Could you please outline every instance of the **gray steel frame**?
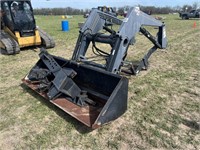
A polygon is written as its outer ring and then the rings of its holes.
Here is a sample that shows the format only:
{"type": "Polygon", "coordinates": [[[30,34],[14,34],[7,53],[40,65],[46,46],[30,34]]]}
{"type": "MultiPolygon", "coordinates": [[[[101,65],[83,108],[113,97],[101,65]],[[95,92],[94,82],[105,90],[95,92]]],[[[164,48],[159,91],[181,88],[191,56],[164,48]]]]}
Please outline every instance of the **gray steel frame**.
{"type": "MultiPolygon", "coordinates": [[[[106,13],[100,11],[96,9],[93,10],[80,30],[80,32],[72,58],[72,60],[77,61],[83,61],[87,51],[90,42],[94,40],[94,36],[101,30],[106,28],[106,22],[108,21],[114,24],[120,25],[119,30],[111,34],[110,36],[106,35],[101,35],[96,41],[104,43],[109,43],[112,48],[108,56],[107,61],[105,66],[102,66],[104,69],[115,74],[120,72],[121,67],[123,66],[123,62],[126,56],[129,45],[134,44],[136,33],[140,32],[146,36],[154,45],[143,58],[136,68],[132,70],[132,74],[136,74],[143,68],[147,68],[148,63],[148,59],[151,55],[157,48],[164,49],[167,45],[167,41],[165,28],[165,24],[146,14],[141,11],[137,8],[131,8],[128,13],[126,17],[122,21],[116,17],[106,13]],[[152,36],[143,26],[149,26],[158,27],[157,37],[152,36]]],[[[97,67],[101,65],[96,64],[97,67]]]]}

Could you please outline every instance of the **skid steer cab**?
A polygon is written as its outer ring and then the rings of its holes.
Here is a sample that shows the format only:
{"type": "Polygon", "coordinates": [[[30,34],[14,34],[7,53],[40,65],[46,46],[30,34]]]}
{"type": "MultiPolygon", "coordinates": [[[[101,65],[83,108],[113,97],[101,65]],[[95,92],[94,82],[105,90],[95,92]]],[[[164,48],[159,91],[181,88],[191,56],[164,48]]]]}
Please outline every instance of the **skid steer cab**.
{"type": "Polygon", "coordinates": [[[24,84],[28,86],[47,100],[78,120],[89,127],[93,128],[97,128],[102,125],[116,119],[125,113],[127,109],[128,85],[128,79],[120,73],[123,72],[130,74],[137,74],[144,68],[148,68],[148,60],[152,53],[159,49],[166,48],[167,42],[164,22],[160,22],[154,18],[142,12],[137,8],[131,8],[128,13],[125,19],[121,20],[114,16],[95,9],[91,13],[82,27],[79,32],[80,32],[71,60],[69,60],[49,54],[44,48],[39,55],[40,59],[22,80],[24,84]],[[138,64],[133,64],[126,59],[128,49],[130,45],[134,45],[135,41],[135,37],[138,32],[142,33],[146,38],[150,40],[153,45],[139,62],[138,64]],[[155,37],[143,27],[146,26],[152,26],[158,30],[156,37],[155,37]],[[96,62],[94,57],[88,57],[87,53],[92,46],[92,51],[97,58],[102,58],[106,61],[96,62]],[[111,48],[108,52],[97,47],[97,43],[106,45],[111,48]],[[119,30],[114,30],[115,27],[109,26],[105,23],[109,20],[113,25],[115,24],[119,26],[119,30]]]}
{"type": "Polygon", "coordinates": [[[55,45],[53,38],[41,29],[38,27],[36,27],[36,24],[33,13],[33,9],[31,5],[31,1],[29,0],[14,0],[16,1],[8,0],[2,0],[0,1],[1,5],[1,33],[0,48],[4,54],[14,54],[19,53],[21,48],[32,46],[42,46],[48,48],[53,48],[55,45]]]}

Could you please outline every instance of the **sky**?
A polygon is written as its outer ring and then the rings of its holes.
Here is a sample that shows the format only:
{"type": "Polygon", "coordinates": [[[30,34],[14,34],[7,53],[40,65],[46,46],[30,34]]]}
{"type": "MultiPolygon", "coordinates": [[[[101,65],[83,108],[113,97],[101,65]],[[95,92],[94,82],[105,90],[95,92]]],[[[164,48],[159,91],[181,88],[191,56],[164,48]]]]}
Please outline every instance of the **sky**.
{"type": "Polygon", "coordinates": [[[141,5],[148,6],[152,6],[161,7],[168,6],[173,7],[179,5],[179,6],[183,6],[184,4],[188,4],[192,5],[194,2],[198,2],[200,6],[200,0],[31,0],[32,2],[33,8],[48,8],[69,7],[83,9],[88,9],[99,6],[104,6],[117,7],[121,7],[126,5],[131,6],[141,5]]]}

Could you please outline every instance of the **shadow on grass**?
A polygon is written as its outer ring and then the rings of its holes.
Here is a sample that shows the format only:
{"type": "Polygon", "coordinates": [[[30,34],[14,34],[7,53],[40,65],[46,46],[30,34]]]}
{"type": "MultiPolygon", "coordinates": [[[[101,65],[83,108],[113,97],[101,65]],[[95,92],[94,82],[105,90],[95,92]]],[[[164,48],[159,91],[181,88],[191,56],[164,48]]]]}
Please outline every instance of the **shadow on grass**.
{"type": "Polygon", "coordinates": [[[200,18],[193,18],[187,19],[177,18],[173,19],[176,20],[180,20],[187,21],[196,20],[200,20],[200,18]]]}
{"type": "Polygon", "coordinates": [[[181,122],[186,126],[192,129],[199,130],[200,130],[200,124],[195,121],[188,120],[186,119],[182,119],[182,121],[181,122]]]}
{"type": "Polygon", "coordinates": [[[30,50],[28,51],[38,52],[38,48],[42,47],[40,46],[28,46],[30,47],[20,48],[20,51],[25,51],[30,50]]]}
{"type": "Polygon", "coordinates": [[[35,92],[31,89],[22,83],[20,86],[24,89],[24,91],[30,94],[34,97],[42,103],[40,104],[43,104],[47,106],[49,108],[55,112],[57,112],[55,113],[64,119],[64,120],[72,124],[73,124],[73,125],[79,133],[84,134],[86,134],[93,131],[94,130],[90,128],[83,124],[60,109],[54,105],[44,98],[39,95],[39,94],[35,92]]]}

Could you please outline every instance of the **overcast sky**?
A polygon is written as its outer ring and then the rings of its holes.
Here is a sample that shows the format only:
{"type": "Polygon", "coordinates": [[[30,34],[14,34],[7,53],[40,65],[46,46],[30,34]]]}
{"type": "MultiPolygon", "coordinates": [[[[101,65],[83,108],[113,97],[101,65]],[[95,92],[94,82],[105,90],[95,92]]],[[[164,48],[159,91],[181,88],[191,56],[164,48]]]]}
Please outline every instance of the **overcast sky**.
{"type": "Polygon", "coordinates": [[[31,0],[32,2],[33,8],[44,8],[65,7],[69,7],[82,9],[89,8],[89,9],[93,7],[102,6],[119,7],[125,6],[126,5],[133,6],[137,5],[152,6],[161,6],[159,7],[167,6],[171,6],[171,7],[179,5],[179,6],[183,6],[184,4],[188,4],[192,5],[194,2],[198,2],[200,5],[200,0],[31,0]]]}

